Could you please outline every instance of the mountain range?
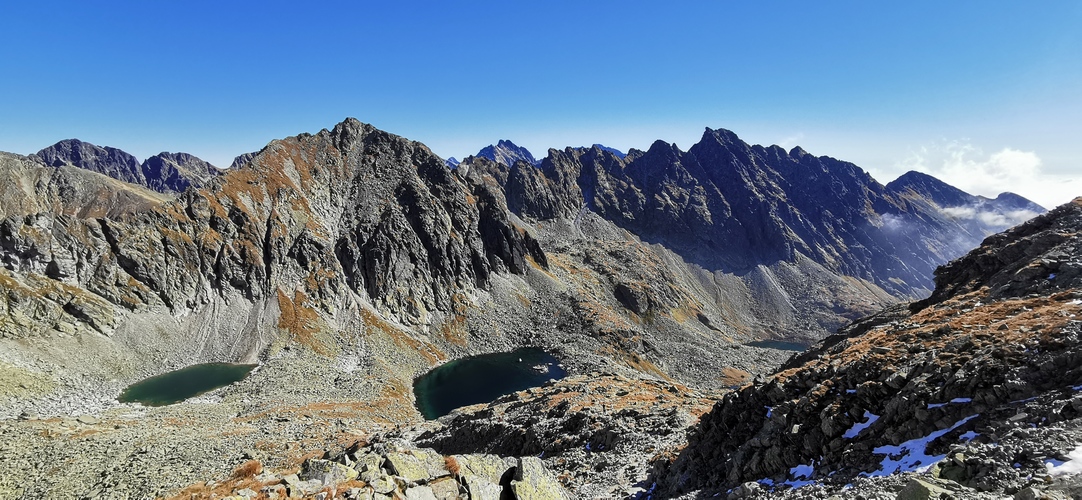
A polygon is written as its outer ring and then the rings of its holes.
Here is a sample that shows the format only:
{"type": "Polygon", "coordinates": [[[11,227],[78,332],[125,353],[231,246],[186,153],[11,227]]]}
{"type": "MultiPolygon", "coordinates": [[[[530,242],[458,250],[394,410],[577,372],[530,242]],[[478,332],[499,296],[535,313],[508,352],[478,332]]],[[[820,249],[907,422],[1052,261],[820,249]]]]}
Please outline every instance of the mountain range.
{"type": "MultiPolygon", "coordinates": [[[[415,377],[446,360],[529,345],[554,352],[574,375],[603,371],[629,385],[647,379],[708,392],[741,386],[782,363],[790,353],[756,343],[765,339],[814,344],[855,319],[947,289],[933,278],[936,267],[968,252],[988,236],[1044,212],[1043,208],[1008,192],[994,199],[970,195],[927,175],[911,172],[884,186],[854,164],[796,149],[749,145],[727,130],[706,129],[700,141],[685,152],[662,141],[624,155],[605,147],[552,149],[540,160],[506,140],[452,166],[424,146],[349,118],[333,128],[274,141],[222,171],[189,155],[164,153],[140,163],[123,151],[67,140],[31,156],[0,153],[0,262],[0,369],[4,374],[2,416],[53,415],[116,409],[115,395],[132,381],[199,362],[251,362],[262,366],[234,390],[229,410],[261,422],[289,412],[320,414],[311,405],[367,404],[348,413],[353,420],[404,425],[421,421],[407,389],[415,377]]],[[[767,468],[695,484],[661,481],[667,489],[730,487],[759,472],[770,474],[813,451],[800,452],[767,468]]],[[[224,468],[228,457],[192,456],[224,468]]],[[[674,460],[672,470],[697,470],[692,466],[674,460]]],[[[184,407],[155,414],[172,419],[184,407]]],[[[49,485],[28,489],[49,496],[49,485]]]]}

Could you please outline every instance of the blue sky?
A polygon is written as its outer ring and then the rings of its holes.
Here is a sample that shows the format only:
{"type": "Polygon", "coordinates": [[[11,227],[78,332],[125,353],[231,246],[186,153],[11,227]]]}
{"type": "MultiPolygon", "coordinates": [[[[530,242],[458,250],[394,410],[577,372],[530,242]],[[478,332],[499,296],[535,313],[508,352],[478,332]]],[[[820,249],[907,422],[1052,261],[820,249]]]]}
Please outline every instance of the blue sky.
{"type": "Polygon", "coordinates": [[[704,127],[731,129],[748,142],[792,146],[854,162],[886,183],[909,168],[926,171],[976,194],[992,195],[1009,188],[1050,207],[1082,193],[1082,125],[1082,3],[1063,1],[1032,3],[984,1],[930,2],[681,2],[667,5],[656,2],[160,2],[12,2],[1,8],[5,22],[0,30],[0,150],[27,154],[68,137],[121,148],[143,158],[161,151],[185,151],[225,167],[236,154],[259,149],[272,139],[330,127],[348,115],[429,145],[438,155],[463,157],[506,137],[542,156],[547,148],[601,143],[622,149],[645,148],[657,138],[686,148],[698,140],[704,127]]]}

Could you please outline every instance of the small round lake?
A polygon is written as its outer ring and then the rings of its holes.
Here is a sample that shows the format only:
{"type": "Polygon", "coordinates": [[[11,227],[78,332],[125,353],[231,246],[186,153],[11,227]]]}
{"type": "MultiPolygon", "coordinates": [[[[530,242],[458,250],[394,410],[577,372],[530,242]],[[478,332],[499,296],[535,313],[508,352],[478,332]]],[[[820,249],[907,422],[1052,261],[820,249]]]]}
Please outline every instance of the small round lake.
{"type": "Polygon", "coordinates": [[[209,391],[232,384],[245,378],[257,365],[220,363],[208,363],[195,365],[149,378],[128,386],[117,399],[121,402],[137,402],[147,406],[162,406],[176,403],[209,391]]]}
{"type": "Polygon", "coordinates": [[[504,395],[541,385],[550,380],[566,377],[566,372],[560,365],[559,360],[547,352],[532,347],[511,352],[480,355],[452,361],[438,367],[415,380],[414,387],[418,408],[426,419],[434,419],[447,414],[459,407],[490,402],[504,395]]]}

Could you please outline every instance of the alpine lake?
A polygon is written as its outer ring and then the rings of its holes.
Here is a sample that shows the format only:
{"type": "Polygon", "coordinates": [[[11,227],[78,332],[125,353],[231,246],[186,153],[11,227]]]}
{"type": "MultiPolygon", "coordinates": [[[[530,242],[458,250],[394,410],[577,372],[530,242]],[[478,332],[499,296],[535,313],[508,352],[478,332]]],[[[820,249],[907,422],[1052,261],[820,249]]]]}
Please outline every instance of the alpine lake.
{"type": "Polygon", "coordinates": [[[550,380],[556,380],[566,377],[566,372],[557,358],[542,350],[534,348],[523,348],[515,351],[480,355],[454,360],[437,367],[415,380],[414,389],[418,408],[425,418],[431,420],[443,416],[460,407],[490,402],[504,395],[542,385],[550,380]]]}
{"type": "Polygon", "coordinates": [[[135,402],[148,406],[163,406],[180,402],[187,399],[242,380],[258,365],[222,363],[209,363],[194,365],[145,379],[129,386],[120,395],[117,400],[124,403],[135,402]]]}

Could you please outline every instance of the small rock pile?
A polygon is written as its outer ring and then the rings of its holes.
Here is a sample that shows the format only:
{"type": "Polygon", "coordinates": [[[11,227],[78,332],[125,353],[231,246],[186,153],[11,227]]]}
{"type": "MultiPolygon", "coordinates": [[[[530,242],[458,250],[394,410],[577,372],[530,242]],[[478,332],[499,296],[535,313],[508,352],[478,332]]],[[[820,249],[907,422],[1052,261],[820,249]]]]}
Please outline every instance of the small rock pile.
{"type": "Polygon", "coordinates": [[[493,455],[474,454],[444,456],[430,449],[416,447],[404,439],[389,439],[383,442],[354,446],[337,456],[306,460],[297,474],[262,473],[255,477],[255,484],[237,484],[228,498],[235,500],[305,498],[321,500],[344,499],[364,499],[369,500],[387,498],[415,500],[471,499],[494,500],[509,498],[524,500],[557,500],[569,498],[565,490],[538,457],[503,458],[493,455]]]}

